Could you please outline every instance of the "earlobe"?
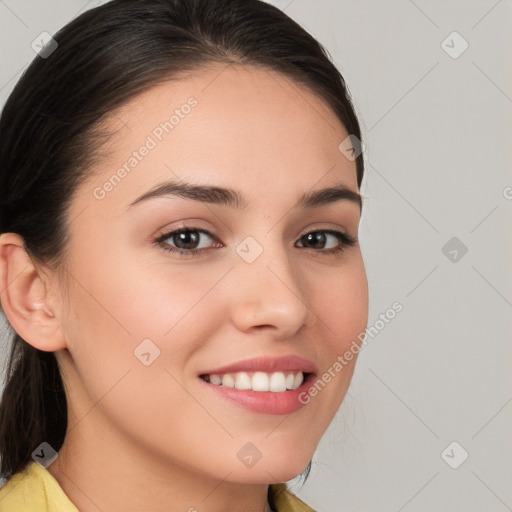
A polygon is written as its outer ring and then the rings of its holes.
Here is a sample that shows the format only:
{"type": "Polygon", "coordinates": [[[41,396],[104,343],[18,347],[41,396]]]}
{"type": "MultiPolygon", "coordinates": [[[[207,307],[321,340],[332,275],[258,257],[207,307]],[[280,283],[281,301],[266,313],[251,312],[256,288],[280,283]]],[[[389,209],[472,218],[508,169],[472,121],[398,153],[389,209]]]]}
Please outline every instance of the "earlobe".
{"type": "Polygon", "coordinates": [[[66,343],[53,307],[49,302],[49,296],[47,284],[41,277],[34,263],[25,250],[23,238],[19,235],[14,233],[5,233],[0,236],[0,296],[3,310],[9,322],[16,332],[28,343],[40,350],[47,351],[56,351],[66,348],[66,343]]]}

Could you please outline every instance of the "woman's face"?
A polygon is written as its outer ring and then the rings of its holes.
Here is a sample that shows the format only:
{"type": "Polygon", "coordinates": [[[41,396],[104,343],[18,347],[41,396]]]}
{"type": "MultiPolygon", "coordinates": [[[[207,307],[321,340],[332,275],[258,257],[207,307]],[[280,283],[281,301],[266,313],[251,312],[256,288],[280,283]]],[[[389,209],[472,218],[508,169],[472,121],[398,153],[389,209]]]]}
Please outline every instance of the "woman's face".
{"type": "Polygon", "coordinates": [[[69,212],[68,293],[59,315],[68,350],[56,352],[67,388],[70,423],[66,443],[76,455],[95,442],[98,461],[121,450],[136,455],[137,464],[182,468],[229,481],[260,483],[289,480],[303,470],[340,405],[349,385],[356,358],[335,365],[366,326],[368,304],[366,276],[359,244],[347,245],[334,232],[357,239],[361,208],[356,201],[327,193],[304,206],[300,199],[327,187],[345,188],[357,194],[356,163],[337,148],[349,135],[332,111],[314,93],[277,73],[255,67],[216,66],[189,74],[185,79],[164,83],[135,98],[111,118],[109,127],[117,131],[111,141],[111,153],[95,166],[93,175],[79,187],[69,212]],[[171,184],[230,189],[240,197],[238,203],[226,192],[172,193],[171,184]],[[326,371],[330,373],[311,395],[307,392],[326,371]],[[256,391],[237,388],[270,386],[275,391],[256,391]],[[307,380],[295,390],[281,390],[299,385],[302,371],[307,380]],[[188,228],[182,235],[166,234],[188,228]],[[179,249],[196,252],[181,255],[179,249]]]}

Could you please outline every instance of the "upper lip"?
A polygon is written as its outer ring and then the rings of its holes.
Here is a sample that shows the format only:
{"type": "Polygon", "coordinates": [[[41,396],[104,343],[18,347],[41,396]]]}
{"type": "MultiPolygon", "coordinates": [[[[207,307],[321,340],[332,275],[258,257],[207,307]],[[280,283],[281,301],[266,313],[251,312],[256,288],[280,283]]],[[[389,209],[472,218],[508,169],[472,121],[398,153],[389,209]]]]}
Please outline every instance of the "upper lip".
{"type": "Polygon", "coordinates": [[[296,355],[288,355],[290,356],[272,357],[257,357],[243,360],[224,366],[204,371],[199,374],[205,375],[233,373],[247,371],[249,372],[254,371],[271,372],[286,371],[301,371],[304,373],[317,373],[316,365],[311,361],[296,355]]]}

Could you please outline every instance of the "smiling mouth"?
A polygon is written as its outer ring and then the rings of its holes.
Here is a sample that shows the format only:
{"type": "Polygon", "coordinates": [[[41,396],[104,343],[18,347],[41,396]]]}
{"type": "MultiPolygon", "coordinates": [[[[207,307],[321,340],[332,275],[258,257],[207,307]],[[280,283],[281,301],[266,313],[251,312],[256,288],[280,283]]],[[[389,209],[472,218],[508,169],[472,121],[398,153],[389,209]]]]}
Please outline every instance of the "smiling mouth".
{"type": "Polygon", "coordinates": [[[299,371],[288,371],[266,372],[257,371],[255,372],[234,372],[222,374],[203,374],[199,376],[204,381],[214,385],[238,389],[239,390],[248,390],[264,392],[273,392],[277,393],[289,391],[297,389],[308,377],[310,373],[299,371]]]}

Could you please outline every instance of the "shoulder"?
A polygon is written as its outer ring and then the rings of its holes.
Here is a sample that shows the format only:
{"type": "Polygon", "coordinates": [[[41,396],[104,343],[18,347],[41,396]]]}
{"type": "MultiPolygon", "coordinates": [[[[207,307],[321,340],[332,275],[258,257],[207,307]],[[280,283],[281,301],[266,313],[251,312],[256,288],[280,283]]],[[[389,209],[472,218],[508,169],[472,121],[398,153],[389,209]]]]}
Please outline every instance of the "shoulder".
{"type": "MultiPolygon", "coordinates": [[[[36,510],[40,512],[79,512],[66,495],[57,481],[48,470],[33,461],[22,471],[12,476],[0,490],[0,512],[32,512],[36,510]]],[[[316,512],[288,490],[285,483],[270,485],[269,492],[278,512],[316,512]]]]}
{"type": "Polygon", "coordinates": [[[281,483],[279,484],[274,484],[270,485],[269,492],[274,502],[277,512],[316,512],[296,496],[289,491],[285,483],[281,483]]]}
{"type": "Polygon", "coordinates": [[[30,462],[24,470],[12,476],[0,490],[0,512],[32,512],[37,510],[39,512],[79,512],[66,495],[55,478],[51,474],[48,470],[35,462],[30,462]]]}

